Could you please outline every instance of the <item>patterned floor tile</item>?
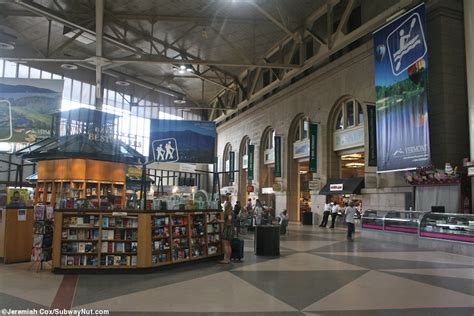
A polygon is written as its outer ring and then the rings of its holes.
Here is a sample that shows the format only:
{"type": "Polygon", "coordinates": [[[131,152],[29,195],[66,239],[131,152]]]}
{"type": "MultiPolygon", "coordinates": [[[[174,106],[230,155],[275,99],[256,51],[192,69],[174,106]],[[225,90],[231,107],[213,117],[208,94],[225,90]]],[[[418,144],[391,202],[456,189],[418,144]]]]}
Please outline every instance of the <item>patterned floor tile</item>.
{"type": "Polygon", "coordinates": [[[454,278],[469,279],[474,280],[474,268],[458,268],[448,269],[450,268],[443,269],[440,268],[436,269],[402,269],[380,270],[386,272],[392,272],[410,274],[430,275],[435,276],[442,276],[454,278]]]}
{"type": "Polygon", "coordinates": [[[14,310],[33,309],[40,309],[44,308],[49,309],[49,305],[47,306],[23,299],[17,296],[10,295],[3,293],[0,292],[0,307],[14,310]]]}
{"type": "Polygon", "coordinates": [[[92,303],[77,308],[102,308],[117,311],[143,311],[150,312],[154,311],[169,312],[193,312],[220,313],[229,311],[252,312],[281,312],[296,311],[294,308],[248,283],[228,272],[223,272],[208,276],[151,289],[92,303]]]}
{"type": "Polygon", "coordinates": [[[277,260],[272,260],[236,268],[231,271],[316,271],[339,270],[365,270],[364,268],[344,263],[340,261],[333,260],[312,254],[302,253],[296,253],[277,260]]]}
{"type": "Polygon", "coordinates": [[[326,296],[361,276],[368,271],[360,271],[354,270],[352,271],[252,271],[233,271],[232,273],[253,285],[274,296],[280,300],[300,310],[310,304],[326,296]]]}
{"type": "Polygon", "coordinates": [[[308,306],[304,311],[316,311],[314,312],[345,310],[349,311],[364,310],[398,309],[401,307],[408,309],[413,308],[437,308],[460,307],[474,307],[474,301],[472,296],[422,283],[375,271],[370,271],[359,278],[336,291],[324,298],[308,306]]]}

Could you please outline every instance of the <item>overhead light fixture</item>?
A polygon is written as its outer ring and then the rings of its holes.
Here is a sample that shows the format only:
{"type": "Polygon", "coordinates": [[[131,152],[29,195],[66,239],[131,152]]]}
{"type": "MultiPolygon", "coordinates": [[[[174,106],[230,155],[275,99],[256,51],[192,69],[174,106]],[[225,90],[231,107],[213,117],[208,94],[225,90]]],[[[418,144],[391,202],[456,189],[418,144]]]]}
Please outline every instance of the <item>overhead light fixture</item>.
{"type": "Polygon", "coordinates": [[[2,42],[0,42],[0,49],[3,50],[14,50],[15,46],[13,44],[2,42]]]}
{"type": "Polygon", "coordinates": [[[194,70],[190,64],[181,64],[183,65],[175,66],[173,68],[174,71],[180,73],[178,74],[183,74],[193,72],[194,70]]]}
{"type": "Polygon", "coordinates": [[[357,154],[353,154],[343,155],[341,156],[341,160],[345,161],[349,161],[358,160],[362,158],[362,154],[359,154],[355,153],[357,154]]]}
{"type": "Polygon", "coordinates": [[[130,83],[124,80],[118,80],[114,83],[117,85],[122,86],[130,86],[130,83]]]}
{"type": "Polygon", "coordinates": [[[73,64],[61,64],[61,68],[67,70],[77,70],[78,68],[79,67],[73,64]]]}
{"type": "Polygon", "coordinates": [[[354,163],[349,163],[345,164],[345,167],[350,168],[361,168],[365,166],[365,165],[366,164],[362,163],[352,162],[354,163]]]}
{"type": "Polygon", "coordinates": [[[0,30],[0,49],[3,50],[14,50],[15,46],[15,42],[17,38],[17,37],[13,35],[0,30]]]}
{"type": "Polygon", "coordinates": [[[306,170],[301,170],[300,169],[299,174],[308,174],[308,171],[306,170]]]}
{"type": "Polygon", "coordinates": [[[179,97],[176,99],[172,101],[176,104],[185,104],[186,102],[185,98],[183,97],[179,97]]]}

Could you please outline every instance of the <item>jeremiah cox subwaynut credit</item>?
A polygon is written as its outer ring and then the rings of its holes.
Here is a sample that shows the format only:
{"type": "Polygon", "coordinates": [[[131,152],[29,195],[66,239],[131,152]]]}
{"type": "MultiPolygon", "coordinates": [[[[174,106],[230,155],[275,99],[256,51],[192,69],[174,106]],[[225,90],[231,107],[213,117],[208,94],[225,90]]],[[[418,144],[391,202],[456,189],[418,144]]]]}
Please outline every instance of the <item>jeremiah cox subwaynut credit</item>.
{"type": "Polygon", "coordinates": [[[104,310],[82,309],[75,310],[61,309],[26,309],[22,310],[8,309],[5,308],[1,310],[1,315],[79,315],[109,315],[110,311],[108,310],[104,310]]]}

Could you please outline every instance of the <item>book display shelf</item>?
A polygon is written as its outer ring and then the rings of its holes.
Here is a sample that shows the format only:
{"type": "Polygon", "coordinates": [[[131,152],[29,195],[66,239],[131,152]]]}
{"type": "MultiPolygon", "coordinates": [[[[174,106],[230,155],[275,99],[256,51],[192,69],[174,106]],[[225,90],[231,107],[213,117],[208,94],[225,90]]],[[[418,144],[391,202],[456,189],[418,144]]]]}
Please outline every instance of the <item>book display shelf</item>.
{"type": "Polygon", "coordinates": [[[38,178],[36,186],[35,204],[41,204],[50,205],[56,208],[66,208],[70,209],[75,208],[115,208],[120,209],[124,207],[125,197],[125,165],[121,163],[81,159],[63,159],[59,160],[38,161],[38,178]]]}
{"type": "Polygon", "coordinates": [[[55,212],[55,219],[54,246],[61,252],[53,252],[53,269],[58,272],[74,269],[131,269],[150,268],[218,256],[222,255],[222,242],[220,238],[221,225],[218,221],[222,213],[218,211],[199,211],[179,212],[175,211],[147,212],[132,210],[82,210],[60,209],[55,212]]]}

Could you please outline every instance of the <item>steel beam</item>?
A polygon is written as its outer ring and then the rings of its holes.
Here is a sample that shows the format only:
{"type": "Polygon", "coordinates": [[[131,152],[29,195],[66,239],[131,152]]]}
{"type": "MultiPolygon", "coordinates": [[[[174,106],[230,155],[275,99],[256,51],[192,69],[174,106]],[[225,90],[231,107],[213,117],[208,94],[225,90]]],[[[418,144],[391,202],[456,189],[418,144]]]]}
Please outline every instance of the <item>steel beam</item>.
{"type": "MultiPolygon", "coordinates": [[[[384,23],[385,23],[387,18],[404,8],[405,8],[412,4],[415,0],[400,0],[400,1],[368,21],[350,33],[339,36],[333,44],[332,48],[328,49],[323,47],[319,52],[305,62],[301,68],[291,70],[291,71],[284,75],[283,80],[275,81],[258,91],[247,99],[238,104],[236,108],[228,111],[227,115],[231,115],[252,102],[257,100],[274,89],[288,82],[293,78],[313,66],[325,60],[335,52],[343,48],[367,34],[371,32],[384,23]]],[[[217,122],[221,122],[225,119],[226,115],[224,115],[216,119],[217,122]]]]}
{"type": "MultiPolygon", "coordinates": [[[[95,9],[96,15],[96,59],[99,61],[103,56],[103,32],[104,10],[104,0],[96,0],[96,5],[95,9]]],[[[102,108],[102,104],[103,100],[102,95],[102,63],[97,61],[96,66],[96,91],[95,96],[96,100],[95,105],[96,109],[101,110],[102,108]]]]}

